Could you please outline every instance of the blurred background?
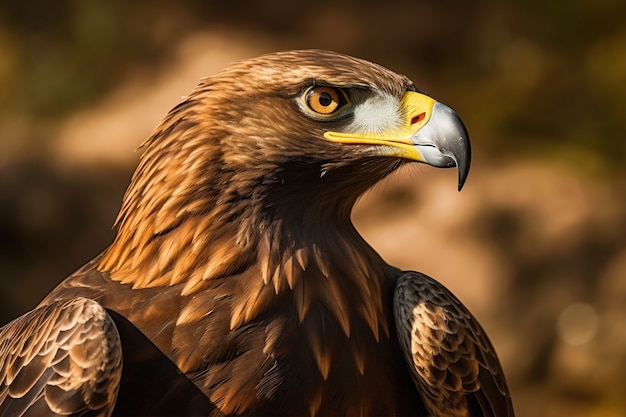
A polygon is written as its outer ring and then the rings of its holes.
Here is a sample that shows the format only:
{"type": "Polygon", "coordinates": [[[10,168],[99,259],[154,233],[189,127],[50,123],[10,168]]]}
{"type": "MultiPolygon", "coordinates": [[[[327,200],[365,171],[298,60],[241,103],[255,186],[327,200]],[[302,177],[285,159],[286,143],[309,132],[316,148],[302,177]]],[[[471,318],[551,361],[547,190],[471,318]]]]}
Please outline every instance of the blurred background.
{"type": "Polygon", "coordinates": [[[53,286],[107,246],[114,236],[113,221],[139,155],[135,150],[160,120],[202,77],[215,73],[234,60],[283,49],[324,48],[363,57],[411,77],[419,87],[456,110],[468,126],[474,149],[473,167],[465,190],[456,193],[456,173],[424,167],[398,172],[363,198],[353,212],[356,226],[389,263],[427,273],[453,290],[481,321],[496,346],[505,369],[519,416],[623,416],[626,409],[626,182],[626,3],[621,0],[541,1],[319,1],[184,1],[61,0],[54,2],[25,0],[0,3],[0,324],[34,307],[53,286]]]}

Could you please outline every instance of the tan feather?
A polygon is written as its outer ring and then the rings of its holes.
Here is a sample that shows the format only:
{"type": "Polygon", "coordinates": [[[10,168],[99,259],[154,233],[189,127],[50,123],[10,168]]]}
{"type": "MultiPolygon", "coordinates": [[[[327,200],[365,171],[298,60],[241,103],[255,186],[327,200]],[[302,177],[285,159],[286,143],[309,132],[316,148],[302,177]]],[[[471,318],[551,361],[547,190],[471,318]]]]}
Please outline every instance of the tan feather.
{"type": "Polygon", "coordinates": [[[321,389],[317,389],[319,390],[316,390],[311,400],[310,399],[309,409],[309,413],[310,417],[312,417],[316,416],[323,400],[323,393],[321,389]]]}

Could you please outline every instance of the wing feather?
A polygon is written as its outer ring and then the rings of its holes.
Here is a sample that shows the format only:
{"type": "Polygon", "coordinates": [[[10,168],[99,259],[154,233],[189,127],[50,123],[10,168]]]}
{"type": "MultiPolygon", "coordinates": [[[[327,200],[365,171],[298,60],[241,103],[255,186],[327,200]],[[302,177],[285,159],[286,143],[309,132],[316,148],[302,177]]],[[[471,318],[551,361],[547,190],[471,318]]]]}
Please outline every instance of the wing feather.
{"type": "Polygon", "coordinates": [[[122,354],[118,332],[113,321],[102,307],[95,301],[83,297],[70,300],[58,301],[38,308],[16,319],[0,329],[0,416],[48,415],[81,416],[109,416],[113,410],[121,376],[122,354]]]}
{"type": "Polygon", "coordinates": [[[489,416],[508,417],[514,415],[511,399],[501,367],[491,342],[478,322],[458,299],[441,284],[427,276],[416,272],[406,272],[399,278],[394,295],[394,314],[399,341],[414,380],[432,417],[454,416],[489,416]]]}

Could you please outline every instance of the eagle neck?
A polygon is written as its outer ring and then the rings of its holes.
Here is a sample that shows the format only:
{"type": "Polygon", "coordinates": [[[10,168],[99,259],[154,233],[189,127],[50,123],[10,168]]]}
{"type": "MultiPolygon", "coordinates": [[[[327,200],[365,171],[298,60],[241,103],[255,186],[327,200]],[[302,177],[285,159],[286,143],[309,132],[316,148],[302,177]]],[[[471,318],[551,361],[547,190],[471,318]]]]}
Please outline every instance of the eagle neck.
{"type": "MultiPolygon", "coordinates": [[[[231,323],[232,328],[245,324],[264,312],[271,303],[268,299],[285,296],[291,299],[300,322],[305,323],[322,312],[327,312],[330,319],[348,338],[352,329],[365,327],[370,329],[375,339],[379,339],[381,331],[389,335],[384,302],[387,282],[388,266],[372,248],[366,243],[353,226],[349,216],[351,206],[337,206],[331,211],[326,210],[320,215],[321,206],[317,205],[307,210],[292,210],[289,215],[252,220],[241,228],[242,235],[249,236],[255,234],[249,229],[253,227],[262,229],[255,244],[257,259],[255,268],[263,285],[258,287],[258,294],[244,297],[239,306],[235,308],[231,323]]],[[[317,328],[311,332],[313,338],[320,336],[315,332],[322,329],[317,328]]]]}

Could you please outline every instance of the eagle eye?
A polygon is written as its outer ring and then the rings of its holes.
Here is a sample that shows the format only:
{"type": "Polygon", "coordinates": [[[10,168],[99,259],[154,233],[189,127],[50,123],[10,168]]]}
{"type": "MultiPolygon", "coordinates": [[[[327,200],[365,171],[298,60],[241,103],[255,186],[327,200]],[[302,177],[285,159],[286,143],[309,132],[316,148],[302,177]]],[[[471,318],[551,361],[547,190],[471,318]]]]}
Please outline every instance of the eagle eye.
{"type": "Polygon", "coordinates": [[[336,88],[325,86],[317,86],[311,88],[306,92],[305,99],[307,107],[317,114],[323,116],[329,116],[344,107],[347,102],[345,94],[340,90],[336,88]]]}

